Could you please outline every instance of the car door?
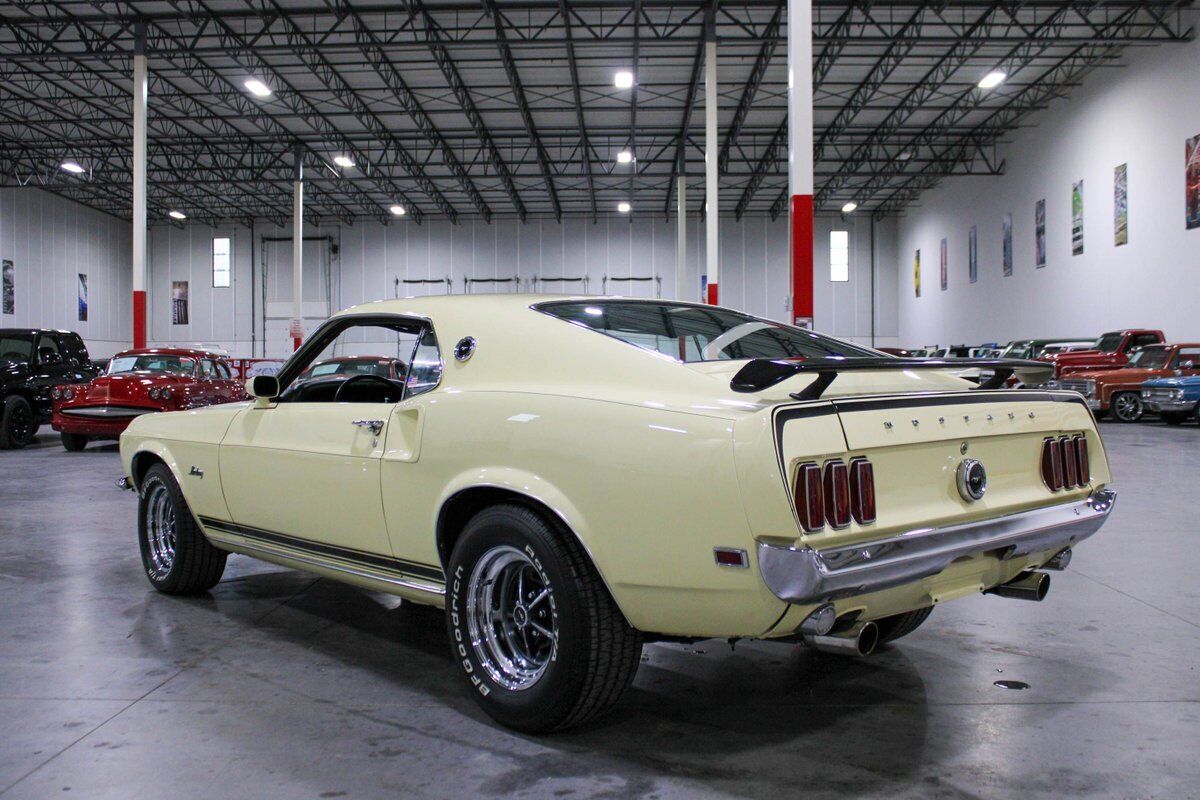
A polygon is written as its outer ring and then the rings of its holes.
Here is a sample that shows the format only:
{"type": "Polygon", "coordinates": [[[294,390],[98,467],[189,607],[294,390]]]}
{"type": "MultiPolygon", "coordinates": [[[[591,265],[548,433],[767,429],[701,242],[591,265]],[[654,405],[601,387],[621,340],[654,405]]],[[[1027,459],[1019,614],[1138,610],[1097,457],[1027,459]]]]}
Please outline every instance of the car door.
{"type": "Polygon", "coordinates": [[[30,386],[34,397],[35,415],[43,421],[51,416],[51,391],[55,385],[78,382],[76,374],[79,370],[63,353],[57,336],[49,332],[43,332],[38,335],[36,340],[30,378],[30,386]]]}
{"type": "Polygon", "coordinates": [[[380,376],[336,375],[300,382],[294,380],[311,362],[348,355],[411,355],[420,333],[420,323],[400,317],[374,315],[361,319],[340,317],[323,326],[278,374],[282,394],[270,402],[260,398],[235,417],[220,447],[220,480],[236,532],[269,547],[280,547],[346,562],[357,567],[389,569],[391,552],[384,518],[380,484],[380,465],[392,411],[403,396],[403,385],[380,376]]]}
{"type": "Polygon", "coordinates": [[[1172,367],[1177,370],[1179,375],[1184,376],[1191,376],[1200,375],[1200,348],[1196,347],[1182,347],[1178,352],[1176,357],[1173,362],[1172,367]]]}

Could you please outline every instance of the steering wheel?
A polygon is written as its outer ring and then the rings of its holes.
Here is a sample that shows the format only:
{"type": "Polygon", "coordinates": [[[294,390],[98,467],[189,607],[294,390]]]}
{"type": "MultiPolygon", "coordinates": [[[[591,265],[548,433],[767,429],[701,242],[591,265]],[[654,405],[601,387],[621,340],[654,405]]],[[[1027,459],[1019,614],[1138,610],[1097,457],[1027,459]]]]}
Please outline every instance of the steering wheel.
{"type": "MultiPolygon", "coordinates": [[[[373,381],[380,383],[386,386],[389,391],[388,397],[391,398],[391,392],[395,392],[399,393],[397,386],[392,380],[372,373],[365,373],[353,376],[343,381],[336,391],[333,398],[334,402],[342,402],[344,394],[348,387],[358,382],[373,381]]],[[[395,401],[385,400],[381,402],[399,402],[399,396],[395,401]]]]}

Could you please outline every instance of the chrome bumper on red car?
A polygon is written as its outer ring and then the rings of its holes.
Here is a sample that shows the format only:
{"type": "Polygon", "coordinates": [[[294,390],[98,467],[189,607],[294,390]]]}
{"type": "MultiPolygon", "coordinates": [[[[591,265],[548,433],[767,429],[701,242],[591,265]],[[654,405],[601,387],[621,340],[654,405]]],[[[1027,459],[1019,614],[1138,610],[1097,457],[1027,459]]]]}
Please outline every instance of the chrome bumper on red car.
{"type": "Polygon", "coordinates": [[[1082,500],[959,525],[919,529],[882,540],[819,550],[806,547],[785,547],[760,542],[758,546],[759,569],[765,583],[777,597],[791,603],[806,604],[870,593],[899,586],[938,574],[958,558],[999,550],[1004,560],[1039,552],[1058,552],[1091,536],[1105,523],[1114,504],[1116,493],[1105,488],[1082,500]]]}

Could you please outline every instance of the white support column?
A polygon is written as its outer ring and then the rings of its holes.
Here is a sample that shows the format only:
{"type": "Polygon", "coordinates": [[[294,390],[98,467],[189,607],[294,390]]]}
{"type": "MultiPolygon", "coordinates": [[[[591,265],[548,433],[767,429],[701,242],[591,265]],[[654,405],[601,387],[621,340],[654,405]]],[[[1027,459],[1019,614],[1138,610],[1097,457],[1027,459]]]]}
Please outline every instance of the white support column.
{"type": "Polygon", "coordinates": [[[792,283],[792,319],[795,324],[811,327],[814,313],[814,291],[813,280],[814,192],[812,0],[788,0],[788,109],[789,131],[789,231],[792,283]]]}
{"type": "Polygon", "coordinates": [[[303,318],[303,163],[303,153],[298,145],[294,152],[293,187],[293,308],[290,332],[293,339],[294,350],[299,349],[304,335],[303,318]]]}
{"type": "Polygon", "coordinates": [[[687,288],[687,228],[686,205],[686,177],[681,168],[677,181],[677,247],[676,270],[676,300],[685,300],[695,296],[689,294],[687,288]]]}
{"type": "Polygon", "coordinates": [[[718,159],[719,151],[717,122],[718,118],[717,51],[714,32],[710,29],[705,48],[705,159],[706,205],[705,209],[706,237],[707,302],[714,305],[719,302],[719,226],[718,159]]]}
{"type": "Polygon", "coordinates": [[[147,211],[147,134],[148,70],[145,49],[145,28],[139,23],[135,44],[132,91],[133,133],[132,171],[133,175],[132,198],[132,285],[133,321],[132,342],[134,347],[145,347],[147,342],[146,301],[147,211]]]}

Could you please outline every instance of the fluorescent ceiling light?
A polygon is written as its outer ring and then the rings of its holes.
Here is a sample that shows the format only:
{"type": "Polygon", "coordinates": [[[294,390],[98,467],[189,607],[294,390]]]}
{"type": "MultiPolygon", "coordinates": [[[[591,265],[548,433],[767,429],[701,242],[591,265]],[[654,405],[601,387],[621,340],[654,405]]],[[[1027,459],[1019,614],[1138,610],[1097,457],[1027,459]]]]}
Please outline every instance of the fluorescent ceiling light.
{"type": "Polygon", "coordinates": [[[851,213],[857,209],[858,205],[856,202],[851,201],[846,203],[842,208],[841,211],[843,214],[847,214],[851,213]]]}
{"type": "Polygon", "coordinates": [[[398,216],[404,216],[406,213],[406,209],[401,205],[397,204],[391,206],[389,210],[393,215],[398,216]]]}
{"type": "Polygon", "coordinates": [[[631,206],[629,202],[625,201],[620,201],[617,206],[617,209],[620,213],[625,214],[629,213],[631,210],[631,206]]]}
{"type": "Polygon", "coordinates": [[[186,219],[186,215],[180,211],[174,210],[168,211],[168,216],[174,219],[178,220],[182,220],[186,219]]]}
{"type": "Polygon", "coordinates": [[[336,164],[344,168],[351,168],[355,166],[354,162],[350,157],[338,155],[333,159],[336,164]]]}
{"type": "Polygon", "coordinates": [[[903,161],[907,161],[911,159],[913,155],[911,151],[902,151],[896,156],[897,160],[903,161]]]}
{"type": "Polygon", "coordinates": [[[254,79],[247,79],[244,83],[244,87],[256,96],[262,98],[271,96],[272,92],[271,88],[261,81],[254,79]]]}
{"type": "Polygon", "coordinates": [[[995,70],[984,76],[978,83],[978,87],[982,89],[990,89],[996,87],[1006,79],[1007,75],[1004,71],[995,70]]]}
{"type": "Polygon", "coordinates": [[[618,153],[616,159],[618,164],[630,164],[633,160],[633,156],[631,152],[627,150],[623,150],[618,153]]]}
{"type": "Polygon", "coordinates": [[[74,161],[66,161],[61,164],[61,168],[66,171],[76,174],[80,174],[85,171],[83,167],[74,161]]]}
{"type": "Polygon", "coordinates": [[[614,79],[614,85],[620,89],[627,89],[632,87],[634,82],[634,76],[631,71],[623,70],[616,73],[614,79]]]}

